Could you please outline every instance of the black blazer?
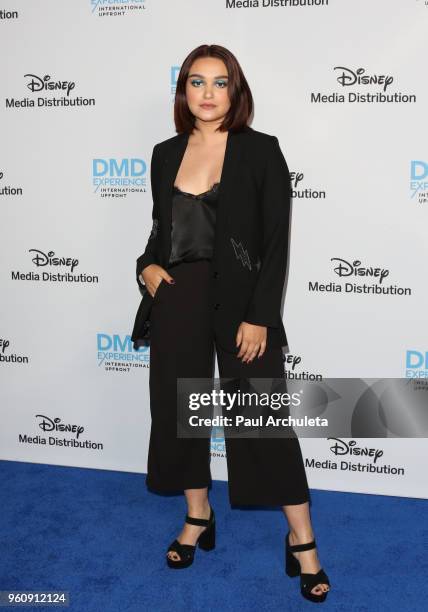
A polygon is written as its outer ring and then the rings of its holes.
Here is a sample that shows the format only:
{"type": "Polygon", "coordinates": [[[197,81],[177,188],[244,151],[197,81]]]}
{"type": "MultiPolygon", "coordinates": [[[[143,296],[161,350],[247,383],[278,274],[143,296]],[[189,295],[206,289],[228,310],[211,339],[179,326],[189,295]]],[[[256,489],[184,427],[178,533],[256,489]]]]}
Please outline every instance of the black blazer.
{"type": "MultiPolygon", "coordinates": [[[[247,126],[242,130],[228,133],[220,184],[217,210],[214,254],[210,265],[215,288],[213,302],[214,322],[217,341],[228,351],[237,353],[236,334],[241,321],[267,326],[267,348],[285,346],[287,342],[280,309],[287,262],[291,192],[289,171],[277,138],[247,126]]],[[[136,273],[137,281],[143,296],[138,309],[131,338],[135,349],[150,343],[150,310],[154,299],[139,278],[140,271],[153,262],[167,269],[171,248],[172,188],[186,148],[189,134],[182,133],[154,145],[151,162],[151,184],[153,203],[152,219],[153,225],[144,253],[137,259],[136,273]]],[[[170,272],[174,277],[173,267],[170,272]]]]}

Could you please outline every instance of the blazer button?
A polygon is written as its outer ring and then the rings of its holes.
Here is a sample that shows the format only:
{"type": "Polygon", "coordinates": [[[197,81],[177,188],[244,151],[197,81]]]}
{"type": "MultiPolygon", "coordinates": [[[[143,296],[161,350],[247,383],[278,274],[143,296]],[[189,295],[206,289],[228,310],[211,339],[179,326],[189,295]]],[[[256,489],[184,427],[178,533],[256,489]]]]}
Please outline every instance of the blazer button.
{"type": "Polygon", "coordinates": [[[218,278],[219,276],[219,274],[216,270],[213,274],[214,279],[215,278],[218,278]]]}
{"type": "Polygon", "coordinates": [[[216,303],[214,306],[214,309],[218,310],[220,306],[220,303],[216,303]]]}

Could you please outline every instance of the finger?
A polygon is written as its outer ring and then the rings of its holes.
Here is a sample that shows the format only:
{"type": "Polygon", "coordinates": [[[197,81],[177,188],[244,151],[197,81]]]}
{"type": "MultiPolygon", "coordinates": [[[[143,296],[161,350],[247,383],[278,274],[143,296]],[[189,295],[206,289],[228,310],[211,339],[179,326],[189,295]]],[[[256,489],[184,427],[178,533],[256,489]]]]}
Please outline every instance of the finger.
{"type": "Polygon", "coordinates": [[[252,351],[251,352],[249,357],[248,362],[252,362],[257,354],[258,350],[258,345],[256,345],[256,348],[252,351]]]}
{"type": "Polygon", "coordinates": [[[242,329],[239,329],[236,336],[236,346],[239,346],[241,344],[242,338],[242,329]]]}
{"type": "Polygon", "coordinates": [[[246,349],[247,345],[242,342],[240,350],[237,356],[238,358],[242,358],[245,354],[246,353],[246,349]]]}
{"type": "Polygon", "coordinates": [[[255,351],[254,351],[252,355],[251,360],[252,362],[255,359],[258,354],[259,350],[259,347],[257,347],[255,351]]]}
{"type": "Polygon", "coordinates": [[[175,281],[174,277],[173,277],[166,272],[163,275],[162,273],[162,278],[164,278],[167,282],[171,284],[175,283],[175,281]]]}
{"type": "Polygon", "coordinates": [[[244,340],[243,339],[241,346],[241,348],[237,356],[239,358],[243,356],[246,352],[248,347],[248,342],[244,340]]]}
{"type": "Polygon", "coordinates": [[[244,357],[243,361],[245,361],[247,362],[252,356],[254,352],[255,346],[253,343],[249,343],[245,354],[244,357]]]}
{"type": "Polygon", "coordinates": [[[251,341],[247,341],[246,352],[245,358],[247,359],[251,357],[251,356],[258,347],[258,343],[256,344],[255,342],[251,341]]]}
{"type": "Polygon", "coordinates": [[[258,354],[258,358],[261,358],[265,352],[266,348],[266,341],[263,341],[260,346],[260,349],[258,354]]]}

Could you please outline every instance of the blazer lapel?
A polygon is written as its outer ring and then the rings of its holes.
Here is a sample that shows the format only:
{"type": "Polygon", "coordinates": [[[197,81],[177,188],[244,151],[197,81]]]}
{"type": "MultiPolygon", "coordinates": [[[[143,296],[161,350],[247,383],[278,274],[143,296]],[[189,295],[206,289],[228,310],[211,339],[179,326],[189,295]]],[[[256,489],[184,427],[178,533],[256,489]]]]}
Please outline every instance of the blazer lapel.
{"type": "MultiPolygon", "coordinates": [[[[229,130],[226,145],[225,153],[220,182],[216,219],[216,250],[219,245],[219,240],[226,230],[228,219],[228,210],[232,203],[230,199],[233,192],[232,185],[238,180],[237,169],[240,158],[240,133],[229,130]]],[[[171,146],[163,163],[160,193],[160,205],[163,216],[163,221],[165,228],[171,228],[172,222],[172,192],[174,183],[188,144],[189,134],[181,132],[171,146]]],[[[164,267],[167,263],[171,250],[171,232],[167,231],[166,240],[168,247],[165,254],[164,267]]]]}

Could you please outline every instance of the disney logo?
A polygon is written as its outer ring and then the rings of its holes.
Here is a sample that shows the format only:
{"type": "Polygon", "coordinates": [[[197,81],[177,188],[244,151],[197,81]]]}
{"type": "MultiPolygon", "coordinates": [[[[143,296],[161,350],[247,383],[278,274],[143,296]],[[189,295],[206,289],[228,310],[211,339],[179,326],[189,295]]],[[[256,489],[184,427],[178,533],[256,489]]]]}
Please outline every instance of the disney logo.
{"type": "Polygon", "coordinates": [[[70,271],[73,272],[74,268],[78,265],[79,261],[78,259],[68,258],[64,258],[54,257],[55,253],[54,251],[51,251],[46,254],[36,249],[29,249],[29,252],[33,252],[37,253],[32,261],[37,267],[49,265],[58,266],[70,266],[70,271]]]}
{"type": "Polygon", "coordinates": [[[377,459],[383,456],[383,451],[378,449],[365,447],[356,447],[356,441],[352,440],[348,443],[338,438],[326,438],[329,440],[334,440],[337,442],[329,449],[336,455],[343,455],[350,454],[354,455],[363,456],[374,457],[373,463],[376,463],[377,459]]]}
{"type": "Polygon", "coordinates": [[[6,349],[7,349],[10,344],[10,343],[8,340],[0,338],[0,342],[1,352],[4,353],[6,349]]]}
{"type": "Polygon", "coordinates": [[[383,84],[383,90],[386,91],[386,89],[394,80],[392,76],[384,75],[371,75],[365,74],[365,68],[358,68],[355,72],[350,69],[345,67],[338,66],[333,69],[336,70],[343,70],[342,74],[338,76],[337,81],[343,86],[351,86],[356,84],[360,85],[373,84],[383,84]]]}
{"type": "Polygon", "coordinates": [[[290,172],[290,179],[293,186],[297,189],[299,182],[303,181],[304,175],[302,172],[290,172]]]}
{"type": "Polygon", "coordinates": [[[379,284],[381,284],[384,278],[389,275],[389,270],[381,268],[367,267],[359,267],[362,261],[356,260],[352,264],[343,259],[339,258],[331,258],[331,261],[337,261],[340,263],[333,269],[339,277],[345,276],[349,276],[353,275],[360,276],[370,276],[379,277],[379,284]]]}
{"type": "Polygon", "coordinates": [[[76,433],[76,439],[80,437],[78,436],[84,431],[84,427],[82,426],[67,424],[62,424],[59,417],[52,419],[47,416],[38,414],[39,415],[34,415],[42,419],[39,424],[40,429],[46,432],[53,431],[68,431],[76,433]]]}
{"type": "Polygon", "coordinates": [[[33,92],[37,92],[45,90],[65,90],[67,93],[68,97],[70,93],[75,86],[75,82],[65,81],[51,81],[51,75],[46,75],[43,77],[38,77],[37,75],[29,74],[25,74],[24,77],[30,77],[31,79],[27,85],[28,89],[33,92]]]}
{"type": "Polygon", "coordinates": [[[301,362],[301,358],[302,357],[289,354],[287,356],[283,354],[283,360],[285,363],[292,364],[292,365],[291,369],[294,370],[296,366],[297,365],[301,362]]]}

